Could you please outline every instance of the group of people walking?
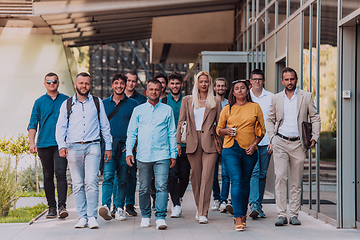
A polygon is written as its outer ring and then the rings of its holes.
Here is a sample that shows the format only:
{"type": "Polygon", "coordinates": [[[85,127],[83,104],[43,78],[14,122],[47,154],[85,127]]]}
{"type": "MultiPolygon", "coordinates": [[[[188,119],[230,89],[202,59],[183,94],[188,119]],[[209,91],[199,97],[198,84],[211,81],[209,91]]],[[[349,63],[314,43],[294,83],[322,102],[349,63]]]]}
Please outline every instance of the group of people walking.
{"type": "Polygon", "coordinates": [[[74,228],[98,228],[97,218],[98,214],[106,220],[124,220],[129,216],[138,216],[134,206],[138,170],[141,219],[140,227],[150,227],[152,210],[155,210],[155,229],[167,229],[165,221],[169,194],[172,202],[171,218],[179,218],[182,212],[181,203],[190,179],[196,207],[195,217],[200,224],[207,224],[212,190],[214,194],[214,205],[211,209],[233,212],[236,232],[244,230],[249,202],[251,218],[265,217],[262,206],[270,157],[273,152],[276,178],[275,192],[278,214],[277,226],[287,225],[286,208],[286,192],[287,170],[289,165],[289,186],[290,224],[300,225],[299,216],[302,172],[307,149],[302,142],[301,122],[311,119],[312,125],[311,149],[319,138],[320,119],[310,93],[296,88],[297,79],[296,72],[290,68],[285,68],[282,73],[283,91],[274,95],[263,88],[265,79],[263,70],[256,69],[251,72],[250,80],[237,80],[232,82],[228,100],[224,99],[227,83],[225,79],[219,77],[213,82],[209,73],[202,71],[196,75],[191,96],[184,96],[181,92],[183,81],[181,74],[174,72],[169,75],[157,74],[147,83],[146,98],[135,90],[138,78],[135,71],[114,75],[112,81],[113,95],[103,100],[91,94],[91,76],[83,72],[78,74],[74,84],[76,91],[71,98],[58,92],[59,78],[55,73],[46,74],[44,83],[47,93],[35,101],[28,128],[30,141],[30,152],[38,152],[43,166],[45,191],[49,207],[47,218],[66,218],[68,214],[66,207],[66,169],[69,164],[76,207],[79,219],[74,228]],[[99,172],[103,173],[102,202],[98,209],[99,183],[99,172]],[[221,193],[217,181],[218,165],[221,161],[223,184],[221,193]],[[55,199],[54,172],[57,179],[58,206],[55,199]],[[228,200],[229,186],[231,194],[231,204],[228,200]],[[35,135],[38,130],[38,138],[35,145],[35,135]],[[171,94],[165,93],[168,87],[171,94]]]}

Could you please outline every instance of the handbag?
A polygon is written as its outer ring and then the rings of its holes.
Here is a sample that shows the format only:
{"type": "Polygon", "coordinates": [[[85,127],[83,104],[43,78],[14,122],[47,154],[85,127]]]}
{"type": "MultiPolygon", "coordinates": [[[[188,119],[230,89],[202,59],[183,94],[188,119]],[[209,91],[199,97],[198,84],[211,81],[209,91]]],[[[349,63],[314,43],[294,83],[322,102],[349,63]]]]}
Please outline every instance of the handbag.
{"type": "Polygon", "coordinates": [[[215,133],[216,134],[213,134],[214,141],[216,148],[218,154],[221,154],[222,152],[223,147],[221,146],[223,145],[222,142],[221,138],[215,133]]]}
{"type": "Polygon", "coordinates": [[[302,124],[302,135],[303,145],[308,149],[310,148],[312,135],[312,123],[303,121],[302,124]]]}
{"type": "Polygon", "coordinates": [[[187,136],[187,122],[186,121],[182,122],[180,129],[181,137],[181,138],[180,142],[186,144],[187,136]]]}
{"type": "Polygon", "coordinates": [[[260,137],[262,133],[261,125],[260,125],[259,121],[256,120],[255,125],[255,132],[254,132],[256,137],[260,137]]]}

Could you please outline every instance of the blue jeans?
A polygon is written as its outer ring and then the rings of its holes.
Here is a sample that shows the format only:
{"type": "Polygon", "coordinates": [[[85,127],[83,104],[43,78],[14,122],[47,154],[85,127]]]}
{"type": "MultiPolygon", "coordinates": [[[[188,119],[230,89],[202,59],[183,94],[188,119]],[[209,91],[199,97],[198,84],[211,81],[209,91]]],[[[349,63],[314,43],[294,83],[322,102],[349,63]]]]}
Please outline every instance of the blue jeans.
{"type": "Polygon", "coordinates": [[[152,177],[154,174],[155,180],[156,197],[155,204],[156,209],[155,216],[155,221],[158,219],[165,219],[166,215],[166,211],[168,199],[167,183],[169,170],[169,159],[152,162],[143,162],[137,161],[137,165],[139,172],[139,202],[142,218],[151,218],[151,200],[150,196],[151,192],[151,183],[152,177]]]}
{"type": "Polygon", "coordinates": [[[122,152],[125,148],[125,143],[119,143],[114,138],[113,151],[112,150],[113,157],[109,161],[104,163],[104,169],[103,173],[104,177],[102,188],[102,206],[107,205],[110,210],[111,202],[111,196],[113,192],[117,196],[113,200],[113,204],[118,208],[124,208],[127,186],[127,175],[129,167],[126,162],[126,154],[122,152]],[[116,191],[113,191],[113,187],[114,183],[116,187],[116,191]],[[114,182],[115,174],[116,174],[117,183],[114,182]]]}
{"type": "Polygon", "coordinates": [[[95,143],[83,144],[71,143],[67,144],[68,154],[68,163],[70,170],[72,180],[73,192],[75,200],[77,212],[80,218],[97,217],[97,213],[99,196],[99,191],[98,178],[100,159],[100,142],[93,142],[95,143]]]}
{"type": "Polygon", "coordinates": [[[221,160],[221,156],[219,155],[217,162],[215,166],[214,176],[213,187],[213,196],[214,200],[218,200],[221,202],[226,202],[227,204],[228,194],[229,196],[230,181],[229,176],[227,172],[226,167],[223,160],[222,162],[221,160]],[[218,178],[218,174],[219,162],[221,162],[221,171],[222,181],[221,192],[220,189],[218,178]]]}
{"type": "MultiPolygon", "coordinates": [[[[127,174],[127,183],[126,202],[126,206],[129,205],[134,205],[135,203],[135,194],[137,182],[137,170],[136,161],[131,168],[130,166],[128,173],[127,174]]],[[[135,159],[136,155],[133,153],[135,159]]]]}
{"type": "Polygon", "coordinates": [[[249,203],[250,205],[255,204],[256,207],[262,207],[262,203],[266,184],[266,178],[269,164],[270,160],[271,154],[268,153],[267,149],[268,145],[264,146],[258,146],[259,157],[252,173],[251,179],[250,182],[250,188],[249,203]]]}
{"type": "Polygon", "coordinates": [[[228,173],[230,177],[231,185],[231,196],[234,213],[234,217],[241,217],[246,215],[249,196],[250,188],[250,182],[251,174],[258,158],[258,152],[256,151],[251,155],[247,155],[244,149],[240,148],[236,140],[231,148],[224,148],[222,154],[222,159],[226,166],[228,173]]]}

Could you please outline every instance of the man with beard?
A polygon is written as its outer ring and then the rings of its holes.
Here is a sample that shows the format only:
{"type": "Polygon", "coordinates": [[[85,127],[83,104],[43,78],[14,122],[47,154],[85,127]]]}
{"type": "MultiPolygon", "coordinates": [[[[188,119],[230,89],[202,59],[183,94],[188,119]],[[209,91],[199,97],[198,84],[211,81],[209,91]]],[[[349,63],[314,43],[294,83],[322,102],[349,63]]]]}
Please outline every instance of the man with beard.
{"type": "Polygon", "coordinates": [[[172,108],[169,106],[158,101],[161,94],[161,83],[155,79],[151,79],[148,84],[147,89],[148,101],[144,104],[137,106],[134,110],[130,120],[127,133],[126,148],[126,160],[128,165],[132,166],[135,162],[132,150],[137,139],[138,141],[136,159],[139,172],[139,201],[142,218],[140,227],[150,227],[151,210],[150,189],[152,177],[154,174],[156,191],[156,199],[155,203],[156,209],[155,215],[156,229],[166,229],[167,225],[165,221],[168,196],[167,184],[169,168],[175,167],[177,151],[176,146],[176,130],[172,108]]]}
{"type": "Polygon", "coordinates": [[[267,127],[270,147],[273,151],[276,180],[275,185],[275,193],[278,216],[275,226],[282,226],[288,223],[286,210],[287,206],[287,171],[289,166],[289,196],[290,224],[295,225],[301,225],[298,216],[300,208],[301,184],[303,175],[304,163],[307,149],[302,142],[302,122],[306,121],[310,118],[312,125],[312,136],[310,148],[314,147],[319,138],[321,123],[316,107],[312,98],[312,94],[296,88],[298,78],[296,72],[291,68],[285,67],[282,72],[282,77],[281,81],[285,88],[284,91],[272,96],[270,108],[267,120],[267,127]]]}
{"type": "Polygon", "coordinates": [[[91,229],[98,228],[97,217],[97,212],[99,195],[98,176],[101,155],[100,144],[100,132],[105,142],[105,150],[104,157],[105,161],[112,158],[112,138],[110,132],[110,125],[104,109],[104,105],[100,99],[90,94],[91,86],[91,79],[89,74],[82,72],[77,75],[74,85],[76,90],[73,97],[66,101],[61,105],[60,112],[56,128],[56,140],[58,144],[60,157],[67,157],[71,174],[73,190],[76,205],[76,209],[80,219],[74,228],[83,228],[87,226],[91,229]]]}
{"type": "MultiPolygon", "coordinates": [[[[227,213],[226,206],[228,203],[228,197],[229,193],[230,181],[229,176],[226,170],[225,164],[221,160],[221,155],[219,155],[215,167],[213,183],[213,193],[214,203],[210,210],[214,210],[212,211],[220,210],[221,213],[227,213]],[[219,165],[221,161],[221,173],[222,181],[221,192],[218,177],[219,165]]],[[[221,99],[221,104],[223,109],[228,103],[228,100],[224,97],[227,89],[227,83],[225,78],[220,77],[215,79],[214,84],[214,89],[217,98],[221,99]]]]}
{"type": "Polygon", "coordinates": [[[29,125],[28,125],[30,149],[30,153],[38,153],[43,169],[45,193],[49,208],[46,218],[55,218],[57,214],[55,194],[54,173],[56,177],[58,196],[58,202],[59,218],[65,218],[69,215],[66,209],[67,187],[66,171],[67,165],[67,159],[59,156],[57,143],[55,137],[55,128],[59,113],[61,104],[68,98],[68,96],[58,92],[59,82],[57,74],[51,72],[45,75],[44,85],[46,89],[46,93],[35,101],[32,111],[29,125]],[[38,138],[35,146],[35,136],[39,125],[38,138]]]}
{"type": "Polygon", "coordinates": [[[112,158],[107,160],[104,164],[104,169],[103,174],[104,178],[102,186],[102,207],[99,208],[99,215],[106,220],[111,220],[112,218],[110,211],[112,190],[114,185],[117,190],[113,193],[117,195],[116,196],[113,203],[116,207],[115,218],[117,220],[125,220],[126,218],[124,210],[125,201],[127,189],[127,179],[129,168],[126,162],[125,146],[126,134],[130,118],[134,108],[139,104],[136,100],[128,98],[124,93],[127,80],[126,76],[122,74],[114,74],[112,82],[113,95],[103,100],[105,110],[110,122],[111,134],[113,138],[112,149],[112,158]],[[117,181],[114,183],[115,172],[117,181]]]}
{"type": "MultiPolygon", "coordinates": [[[[182,210],[181,206],[181,202],[187,188],[189,181],[190,170],[190,166],[189,162],[187,158],[186,149],[186,144],[182,144],[178,146],[178,155],[175,166],[169,170],[168,187],[173,205],[171,211],[171,218],[179,218],[181,214],[182,210]]],[[[171,94],[161,100],[164,103],[166,103],[172,108],[174,116],[175,122],[175,126],[177,126],[179,118],[180,111],[183,95],[181,91],[183,84],[183,79],[181,74],[177,72],[173,72],[168,77],[169,81],[168,86],[171,94]]]]}

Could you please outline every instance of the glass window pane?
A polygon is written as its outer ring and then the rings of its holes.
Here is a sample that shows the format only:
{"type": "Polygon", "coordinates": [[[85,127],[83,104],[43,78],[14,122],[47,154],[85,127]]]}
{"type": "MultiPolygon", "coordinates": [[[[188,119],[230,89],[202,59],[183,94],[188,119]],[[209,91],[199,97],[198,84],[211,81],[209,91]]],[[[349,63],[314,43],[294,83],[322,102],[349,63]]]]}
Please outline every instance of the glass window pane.
{"type": "Polygon", "coordinates": [[[264,9],[266,4],[266,0],[259,0],[259,13],[264,9]]]}
{"type": "Polygon", "coordinates": [[[286,18],[287,17],[286,12],[287,4],[287,0],[279,0],[278,3],[278,25],[280,25],[286,18]]]}
{"type": "Polygon", "coordinates": [[[268,10],[268,34],[272,32],[275,28],[275,5],[273,4],[268,10]]]}
{"type": "Polygon", "coordinates": [[[265,17],[265,14],[266,13],[262,14],[258,21],[258,31],[259,41],[265,37],[265,30],[266,24],[265,26],[266,21],[265,17]]]}
{"type": "Polygon", "coordinates": [[[351,13],[359,8],[360,8],[360,1],[358,0],[342,0],[342,16],[343,18],[350,14],[351,13]]]}
{"type": "Polygon", "coordinates": [[[300,0],[290,0],[290,15],[291,15],[297,10],[300,8],[300,0]]]}

